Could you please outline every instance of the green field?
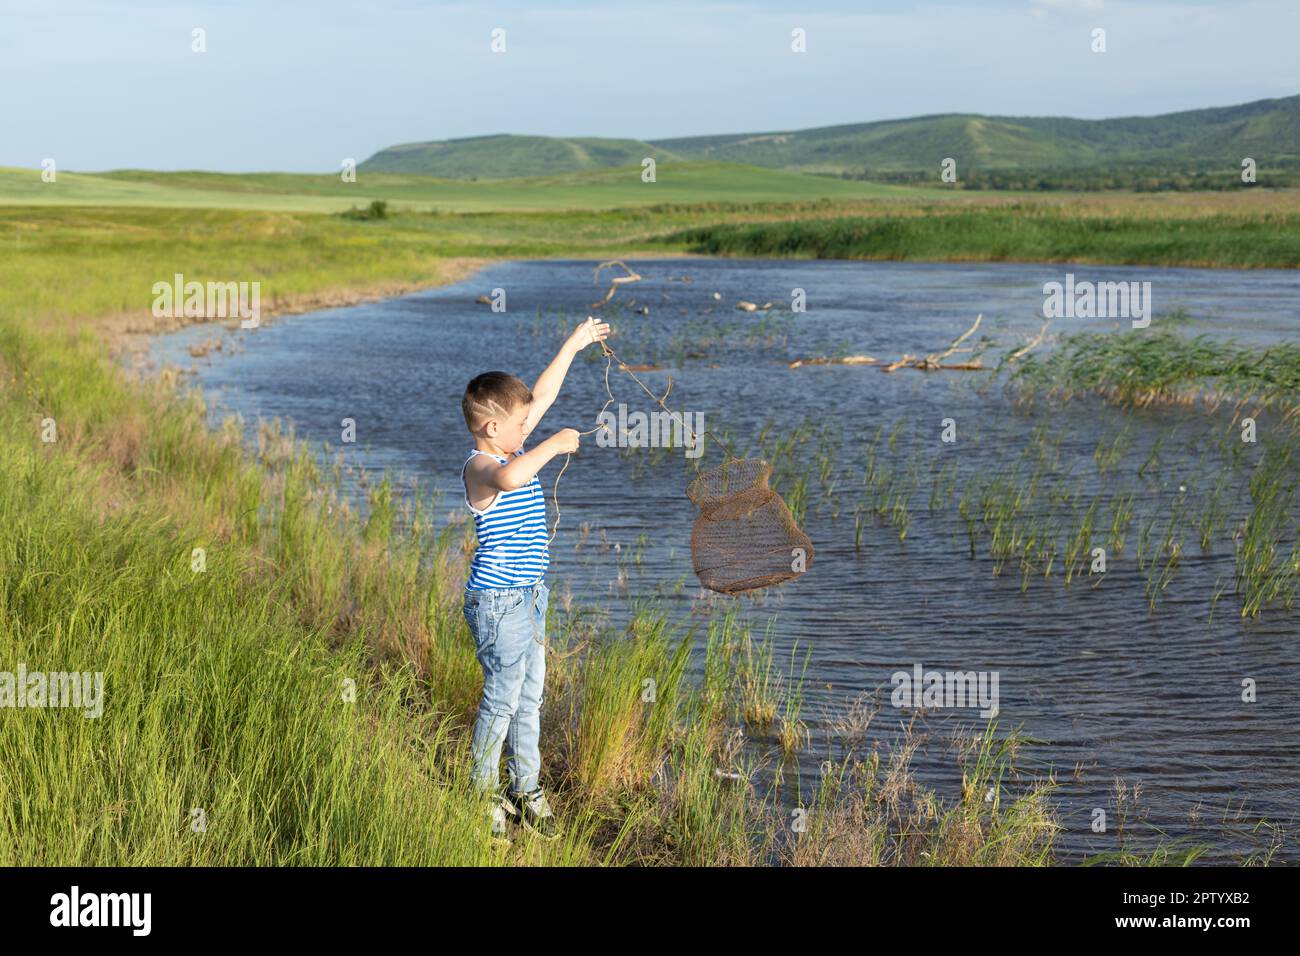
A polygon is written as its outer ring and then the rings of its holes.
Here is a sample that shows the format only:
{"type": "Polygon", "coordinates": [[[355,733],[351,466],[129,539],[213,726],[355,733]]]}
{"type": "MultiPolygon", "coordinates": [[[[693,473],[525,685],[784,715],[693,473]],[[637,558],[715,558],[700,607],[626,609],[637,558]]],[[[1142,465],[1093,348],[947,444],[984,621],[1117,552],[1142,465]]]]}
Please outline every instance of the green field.
{"type": "Polygon", "coordinates": [[[199,172],[118,171],[96,174],[58,173],[55,183],[43,183],[38,170],[0,168],[0,205],[81,205],[214,208],[330,213],[382,199],[399,208],[456,211],[557,210],[576,209],[595,210],[663,204],[785,202],[824,198],[843,201],[890,198],[908,199],[943,195],[941,190],[848,181],[721,162],[660,165],[655,183],[642,183],[638,166],[550,176],[475,182],[399,174],[359,172],[356,183],[345,183],[340,176],[273,173],[229,174],[199,172]]]}

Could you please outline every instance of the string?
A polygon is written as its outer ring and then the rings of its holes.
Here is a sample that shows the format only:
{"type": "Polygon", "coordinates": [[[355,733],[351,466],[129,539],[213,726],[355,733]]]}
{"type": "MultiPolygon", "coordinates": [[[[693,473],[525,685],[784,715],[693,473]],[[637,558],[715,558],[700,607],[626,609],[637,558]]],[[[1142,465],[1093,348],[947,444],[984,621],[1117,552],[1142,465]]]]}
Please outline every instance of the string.
{"type": "MultiPolygon", "coordinates": [[[[655,402],[676,419],[683,429],[691,435],[693,448],[699,443],[699,435],[687,426],[679,413],[675,412],[666,405],[665,400],[673,387],[671,378],[662,398],[658,396],[644,384],[602,339],[599,342],[607,359],[604,374],[604,383],[608,398],[597,417],[599,423],[596,427],[584,432],[579,432],[580,436],[590,435],[602,429],[609,431],[609,426],[602,420],[606,410],[615,400],[609,381],[613,361],[618,361],[620,370],[629,375],[655,402]]],[[[548,551],[558,531],[561,515],[558,488],[560,480],[568,466],[572,456],[571,452],[566,454],[565,460],[555,480],[553,490],[556,512],[556,521],[547,542],[548,551]]],[[[544,569],[532,586],[533,602],[531,614],[535,641],[545,647],[545,641],[539,638],[537,619],[537,585],[545,575],[544,569]]],[[[731,459],[736,460],[731,445],[708,429],[704,429],[702,433],[709,436],[722,445],[731,459]]],[[[582,649],[587,641],[583,642],[563,655],[559,655],[559,659],[564,659],[582,649]]],[[[594,323],[594,317],[588,315],[588,321],[594,323]]]]}

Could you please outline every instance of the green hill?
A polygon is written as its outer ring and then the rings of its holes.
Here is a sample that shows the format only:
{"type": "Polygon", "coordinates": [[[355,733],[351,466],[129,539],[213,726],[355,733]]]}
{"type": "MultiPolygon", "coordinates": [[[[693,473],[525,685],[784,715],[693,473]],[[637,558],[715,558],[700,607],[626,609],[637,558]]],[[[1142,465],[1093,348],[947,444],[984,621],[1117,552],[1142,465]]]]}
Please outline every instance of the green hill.
{"type": "Polygon", "coordinates": [[[685,158],[643,141],[629,139],[563,138],[535,136],[493,135],[434,142],[414,143],[389,147],[362,163],[358,168],[367,172],[403,173],[451,178],[510,178],[522,176],[539,176],[640,164],[645,157],[654,157],[658,163],[685,158]]]}
{"type": "Polygon", "coordinates": [[[1084,120],[1061,117],[1013,117],[948,114],[792,131],[688,137],[653,141],[589,138],[573,139],[504,135],[408,144],[384,149],[360,165],[362,170],[421,174],[449,178],[506,178],[635,165],[648,155],[658,160],[711,160],[806,172],[835,173],[871,170],[904,172],[934,170],[945,156],[956,158],[960,168],[1005,169],[1030,168],[1081,169],[1117,164],[1158,164],[1162,165],[1237,164],[1248,155],[1263,163],[1300,158],[1300,95],[1292,97],[1146,117],[1084,120]]]}

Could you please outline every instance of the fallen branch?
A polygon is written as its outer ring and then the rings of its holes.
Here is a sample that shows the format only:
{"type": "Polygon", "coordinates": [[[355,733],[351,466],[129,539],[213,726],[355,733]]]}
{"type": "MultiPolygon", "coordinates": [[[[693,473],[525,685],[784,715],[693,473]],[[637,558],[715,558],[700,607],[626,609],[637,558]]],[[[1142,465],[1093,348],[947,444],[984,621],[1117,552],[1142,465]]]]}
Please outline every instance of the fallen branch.
{"type": "Polygon", "coordinates": [[[903,366],[913,366],[918,360],[910,354],[906,354],[894,362],[883,368],[883,372],[892,372],[903,366]]]}
{"type": "Polygon", "coordinates": [[[598,282],[601,271],[608,267],[619,266],[628,274],[621,276],[617,276],[612,279],[610,287],[602,300],[591,305],[591,309],[599,309],[610,301],[620,285],[640,281],[642,277],[629,268],[620,260],[612,260],[598,264],[595,270],[593,281],[598,282]]]}
{"type": "Polygon", "coordinates": [[[807,365],[829,365],[833,364],[856,365],[878,364],[879,360],[869,355],[854,355],[838,358],[820,357],[794,360],[788,363],[788,368],[796,368],[807,365]]]}
{"type": "Polygon", "coordinates": [[[941,370],[983,370],[984,366],[977,360],[971,362],[943,364],[944,359],[954,354],[972,352],[972,348],[960,348],[961,344],[977,330],[982,320],[982,314],[979,314],[971,327],[951,343],[947,349],[941,353],[930,354],[919,358],[908,353],[883,368],[883,372],[892,372],[904,367],[926,371],[941,370]]]}
{"type": "Polygon", "coordinates": [[[1006,361],[1009,363],[1014,362],[1034,348],[1041,344],[1047,329],[1050,324],[1050,320],[1044,323],[1038,334],[1028,343],[1023,347],[1010,355],[1006,361]]]}
{"type": "Polygon", "coordinates": [[[946,351],[940,354],[927,356],[925,360],[926,368],[938,368],[943,359],[959,351],[968,352],[972,349],[958,349],[958,346],[977,330],[982,320],[982,314],[979,314],[970,329],[969,329],[954,341],[946,351]]]}

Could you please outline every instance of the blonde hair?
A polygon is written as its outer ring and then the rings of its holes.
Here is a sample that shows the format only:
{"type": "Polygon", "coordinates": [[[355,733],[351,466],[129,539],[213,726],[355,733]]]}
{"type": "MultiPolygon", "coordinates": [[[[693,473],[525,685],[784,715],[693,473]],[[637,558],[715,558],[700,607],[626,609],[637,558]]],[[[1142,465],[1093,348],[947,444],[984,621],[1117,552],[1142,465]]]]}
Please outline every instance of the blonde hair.
{"type": "Polygon", "coordinates": [[[534,397],[527,385],[515,376],[503,371],[488,371],[477,376],[468,383],[462,402],[462,407],[467,427],[472,432],[476,432],[488,419],[508,417],[522,405],[531,403],[534,397]]]}

